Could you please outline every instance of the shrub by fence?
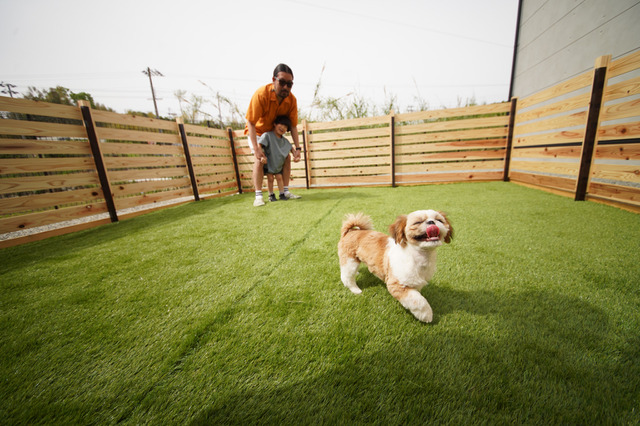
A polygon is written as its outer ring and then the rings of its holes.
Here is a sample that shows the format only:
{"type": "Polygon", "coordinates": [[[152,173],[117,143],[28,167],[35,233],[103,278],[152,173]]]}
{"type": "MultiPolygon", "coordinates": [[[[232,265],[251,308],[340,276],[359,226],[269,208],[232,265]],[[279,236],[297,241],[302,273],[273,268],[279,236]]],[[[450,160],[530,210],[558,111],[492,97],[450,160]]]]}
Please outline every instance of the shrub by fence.
{"type": "MultiPolygon", "coordinates": [[[[610,62],[607,56],[598,59],[595,70],[531,96],[506,103],[322,123],[301,123],[298,127],[303,152],[302,161],[292,164],[292,187],[319,188],[364,185],[401,185],[505,179],[572,197],[606,202],[640,212],[640,52],[610,62]]],[[[0,235],[58,223],[58,229],[0,241],[0,248],[114,221],[156,208],[167,202],[185,202],[251,190],[253,157],[245,133],[94,110],[85,104],[75,107],[0,97],[0,235]]]]}

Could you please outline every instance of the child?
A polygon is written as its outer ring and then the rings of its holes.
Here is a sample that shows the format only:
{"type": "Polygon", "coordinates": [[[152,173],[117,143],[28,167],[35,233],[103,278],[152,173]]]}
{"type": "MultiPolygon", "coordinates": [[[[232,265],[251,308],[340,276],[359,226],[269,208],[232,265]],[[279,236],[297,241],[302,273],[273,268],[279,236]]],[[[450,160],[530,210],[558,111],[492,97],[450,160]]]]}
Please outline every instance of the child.
{"type": "Polygon", "coordinates": [[[286,116],[282,115],[275,118],[273,130],[265,133],[259,138],[258,142],[267,158],[263,159],[264,167],[264,171],[267,176],[269,195],[269,201],[277,201],[273,189],[274,177],[277,181],[280,192],[280,200],[288,200],[285,196],[285,188],[283,187],[282,170],[285,161],[288,155],[295,152],[291,144],[283,135],[290,130],[291,124],[290,119],[286,116]]]}

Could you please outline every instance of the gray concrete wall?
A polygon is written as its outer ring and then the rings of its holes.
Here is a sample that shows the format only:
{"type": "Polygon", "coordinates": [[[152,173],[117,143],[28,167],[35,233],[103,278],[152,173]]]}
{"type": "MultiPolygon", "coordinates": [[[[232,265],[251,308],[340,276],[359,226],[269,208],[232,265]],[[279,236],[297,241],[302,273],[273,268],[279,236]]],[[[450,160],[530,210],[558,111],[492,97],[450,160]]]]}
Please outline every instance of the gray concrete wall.
{"type": "Polygon", "coordinates": [[[512,95],[522,98],[571,78],[593,68],[597,57],[609,54],[615,59],[640,49],[640,0],[522,0],[518,44],[516,48],[512,95]]]}

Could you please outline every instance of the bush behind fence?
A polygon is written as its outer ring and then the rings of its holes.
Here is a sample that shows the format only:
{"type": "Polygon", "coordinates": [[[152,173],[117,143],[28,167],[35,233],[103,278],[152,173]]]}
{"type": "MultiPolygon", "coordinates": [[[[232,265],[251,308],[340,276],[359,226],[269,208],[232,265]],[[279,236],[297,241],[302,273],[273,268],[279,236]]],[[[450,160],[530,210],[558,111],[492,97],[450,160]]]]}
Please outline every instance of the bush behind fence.
{"type": "MultiPolygon", "coordinates": [[[[530,96],[505,103],[321,123],[302,122],[299,127],[303,149],[302,161],[292,164],[291,187],[314,188],[385,185],[390,186],[452,182],[509,180],[571,197],[605,202],[640,212],[640,51],[611,62],[608,57],[598,58],[594,70],[530,96]]],[[[228,195],[254,189],[251,181],[253,158],[243,131],[224,130],[91,109],[86,103],[76,107],[0,97],[0,234],[14,237],[0,241],[0,248],[118,220],[171,203],[228,195]],[[45,232],[20,237],[17,231],[57,224],[69,225],[45,232]]]]}

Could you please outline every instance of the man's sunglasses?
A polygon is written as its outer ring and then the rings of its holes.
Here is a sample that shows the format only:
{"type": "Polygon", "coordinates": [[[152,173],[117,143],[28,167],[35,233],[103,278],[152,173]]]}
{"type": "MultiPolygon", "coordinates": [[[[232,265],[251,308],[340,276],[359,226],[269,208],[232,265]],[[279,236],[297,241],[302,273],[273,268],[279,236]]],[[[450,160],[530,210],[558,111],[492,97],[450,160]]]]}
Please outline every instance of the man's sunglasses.
{"type": "Polygon", "coordinates": [[[294,84],[293,81],[289,81],[282,79],[277,79],[277,80],[281,86],[287,86],[290,88],[292,88],[293,84],[294,84]]]}

